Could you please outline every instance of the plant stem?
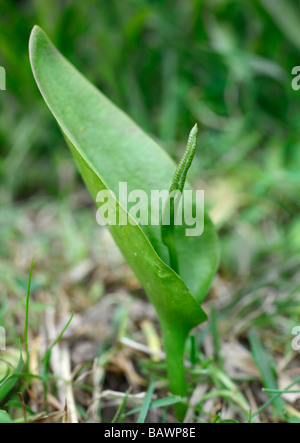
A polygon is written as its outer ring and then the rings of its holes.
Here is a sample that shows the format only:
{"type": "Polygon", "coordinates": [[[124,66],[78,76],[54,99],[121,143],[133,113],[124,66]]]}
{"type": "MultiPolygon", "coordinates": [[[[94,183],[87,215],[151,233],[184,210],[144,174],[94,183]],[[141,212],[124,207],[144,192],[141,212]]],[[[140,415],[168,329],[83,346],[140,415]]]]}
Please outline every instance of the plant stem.
{"type": "MultiPolygon", "coordinates": [[[[188,332],[184,331],[180,327],[180,323],[176,326],[167,326],[162,328],[163,341],[166,354],[166,358],[168,377],[172,394],[187,397],[187,386],[185,374],[184,359],[184,352],[186,340],[188,336],[188,332]]],[[[182,422],[184,418],[187,409],[187,405],[182,402],[174,406],[176,415],[179,421],[182,422]]]]}

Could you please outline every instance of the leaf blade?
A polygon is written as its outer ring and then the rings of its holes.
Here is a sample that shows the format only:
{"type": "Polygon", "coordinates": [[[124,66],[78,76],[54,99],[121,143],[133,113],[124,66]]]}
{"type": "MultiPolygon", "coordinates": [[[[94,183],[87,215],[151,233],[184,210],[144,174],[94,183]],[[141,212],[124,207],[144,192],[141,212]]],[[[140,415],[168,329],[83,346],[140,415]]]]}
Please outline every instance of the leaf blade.
{"type": "MultiPolygon", "coordinates": [[[[100,189],[109,189],[117,195],[119,181],[128,182],[128,192],[139,188],[149,194],[152,189],[168,189],[176,166],[166,153],[127,116],[114,105],[99,91],[84,78],[55,48],[41,29],[35,26],[30,39],[30,57],[34,75],[45,101],[56,119],[64,134],[73,147],[73,154],[77,163],[87,165],[100,182],[84,178],[94,199],[100,189]]],[[[201,238],[189,237],[184,236],[184,226],[178,229],[176,238],[179,255],[181,275],[185,285],[197,301],[201,302],[205,296],[218,266],[219,256],[217,237],[211,222],[206,215],[205,220],[206,224],[204,233],[201,238]]],[[[162,262],[168,267],[168,250],[162,242],[160,226],[139,226],[162,262]]],[[[120,245],[115,229],[113,234],[118,245],[120,245]]]]}

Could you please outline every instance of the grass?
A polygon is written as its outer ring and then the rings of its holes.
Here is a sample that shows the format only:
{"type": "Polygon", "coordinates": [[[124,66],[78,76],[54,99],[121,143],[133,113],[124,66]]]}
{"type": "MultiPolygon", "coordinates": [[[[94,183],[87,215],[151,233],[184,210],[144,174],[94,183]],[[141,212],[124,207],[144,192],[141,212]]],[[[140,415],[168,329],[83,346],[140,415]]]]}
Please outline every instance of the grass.
{"type": "MultiPolygon", "coordinates": [[[[230,317],[229,313],[244,299],[245,295],[230,303],[221,310],[214,307],[215,312],[211,317],[211,322],[195,332],[193,353],[186,352],[191,356],[191,362],[187,361],[187,369],[189,373],[189,394],[196,399],[190,411],[191,421],[220,422],[227,420],[242,422],[249,420],[247,415],[251,414],[251,421],[255,422],[257,418],[262,421],[285,421],[298,416],[286,413],[289,405],[284,402],[286,408],[271,408],[280,400],[278,392],[284,392],[274,389],[274,364],[271,366],[257,334],[251,331],[249,338],[252,355],[249,350],[245,363],[241,360],[239,374],[232,374],[233,369],[229,364],[244,356],[238,353],[234,357],[223,355],[220,359],[220,350],[229,342],[233,349],[237,341],[245,342],[243,328],[240,335],[232,336],[230,319],[234,318],[239,321],[245,317],[237,310],[236,317],[230,317]],[[250,390],[257,400],[257,410],[252,410],[250,390]],[[265,395],[261,390],[260,383],[267,388],[265,395]],[[230,412],[230,418],[224,414],[224,407],[230,412]],[[249,363],[254,373],[248,372],[249,363]],[[255,372],[255,361],[259,370],[255,372]],[[272,395],[271,401],[266,395],[272,395]],[[200,389],[201,395],[196,397],[200,389]]],[[[107,393],[101,401],[101,415],[103,421],[122,422],[138,420],[140,414],[143,420],[151,421],[171,420],[172,405],[181,399],[163,396],[167,389],[164,360],[156,361],[146,354],[120,347],[120,328],[137,342],[147,341],[140,336],[141,330],[129,320],[133,317],[130,306],[128,315],[128,298],[123,294],[122,301],[128,324],[124,330],[124,314],[120,315],[120,305],[115,305],[114,333],[99,348],[97,361],[82,362],[78,366],[72,383],[78,404],[79,415],[83,421],[89,412],[83,401],[82,395],[92,400],[95,387],[88,374],[95,374],[96,369],[95,364],[100,366],[102,373],[100,384],[102,391],[107,393]],[[157,399],[151,395],[145,397],[142,406],[132,407],[133,402],[139,402],[138,393],[145,392],[145,381],[151,376],[156,378],[155,395],[162,397],[157,399]],[[134,380],[138,373],[142,378],[137,384],[133,383],[135,394],[115,398],[117,392],[132,384],[124,380],[134,380]],[[128,364],[133,363],[135,367],[124,368],[124,360],[128,364]],[[118,343],[113,341],[119,337],[118,343]],[[119,387],[115,385],[117,380],[119,387]]],[[[3,404],[15,421],[20,422],[23,413],[20,402],[14,399],[15,393],[21,388],[28,403],[27,408],[28,421],[39,421],[42,415],[44,420],[51,421],[55,409],[53,405],[49,408],[44,401],[56,395],[60,381],[50,368],[41,353],[39,359],[40,375],[25,374],[17,386],[3,404]],[[32,401],[25,392],[40,384],[43,401],[33,405],[37,400],[32,401]],[[33,410],[38,406],[38,411],[33,410]]],[[[81,306],[80,287],[72,288],[77,314],[82,315],[92,304],[88,299],[86,308],[81,306]]],[[[32,316],[44,314],[40,306],[35,307],[37,294],[42,290],[38,288],[32,293],[31,302],[32,316]]],[[[286,360],[291,351],[277,344],[276,360],[280,362],[286,360]]],[[[273,343],[279,340],[273,329],[266,335],[265,343],[273,343]]],[[[54,342],[48,346],[47,354],[49,357],[63,335],[59,333],[54,342]]],[[[78,351],[74,345],[74,331],[67,340],[71,351],[75,356],[78,351]]],[[[125,287],[123,283],[133,278],[124,267],[125,277],[118,284],[120,289],[125,287]]],[[[32,338],[39,333],[34,328],[32,319],[29,328],[32,338]]],[[[142,317],[147,315],[146,301],[141,313],[142,317]]],[[[284,378],[288,371],[283,369],[277,375],[284,378]]],[[[55,414],[53,420],[61,420],[61,415],[55,414]]],[[[289,361],[295,364],[297,359],[296,355],[289,361]]],[[[147,390],[153,394],[154,383],[147,390]]],[[[30,359],[34,359],[34,351],[30,351],[30,359]]],[[[32,286],[35,287],[35,277],[33,273],[32,286]]],[[[103,303],[109,297],[105,297],[97,303],[103,303]]],[[[270,323],[264,321],[264,327],[270,327],[270,323]]],[[[90,340],[100,340],[96,334],[90,340]]],[[[30,339],[28,348],[32,349],[32,344],[30,339]]],[[[279,314],[284,319],[284,310],[279,314]]],[[[63,332],[67,332],[67,327],[63,327],[63,332]]],[[[84,335],[78,339],[85,341],[84,335]]],[[[251,322],[246,325],[247,331],[251,322]]],[[[275,348],[269,344],[271,350],[275,348]]]]}
{"type": "Polygon", "coordinates": [[[34,264],[34,260],[32,260],[29,277],[27,292],[26,301],[25,315],[24,334],[24,343],[26,352],[26,356],[27,372],[29,372],[29,366],[30,354],[28,340],[28,336],[29,316],[29,311],[30,295],[31,283],[33,268],[34,264]]]}
{"type": "Polygon", "coordinates": [[[0,380],[19,363],[18,338],[27,341],[30,365],[1,404],[0,420],[24,421],[23,408],[16,391],[23,392],[28,421],[61,421],[64,406],[58,397],[65,387],[61,380],[69,374],[61,375],[55,365],[58,350],[69,355],[73,392],[79,421],[137,421],[148,389],[147,380],[153,377],[157,382],[145,422],[170,422],[174,420],[171,403],[177,400],[168,396],[163,355],[157,362],[148,346],[147,352],[136,349],[148,340],[141,325],[146,318],[158,332],[157,325],[138,283],[123,261],[107,233],[96,226],[94,208],[75,171],[54,122],[49,122],[48,113],[39,96],[29,69],[27,43],[31,27],[37,23],[47,31],[57,46],[117,104],[137,120],[144,129],[160,140],[175,159],[180,158],[187,133],[195,120],[199,125],[199,148],[191,172],[192,182],[206,191],[206,203],[218,227],[222,249],[221,267],[204,309],[213,313],[210,321],[195,331],[186,352],[187,368],[189,375],[190,421],[216,423],[228,420],[243,422],[291,422],[299,420],[299,398],[296,393],[286,395],[287,390],[299,391],[299,354],[291,349],[292,329],[299,324],[299,265],[300,261],[299,182],[299,93],[291,89],[291,69],[299,64],[299,31],[289,18],[298,21],[299,3],[286,0],[271,10],[269,1],[237,1],[151,2],[108,2],[90,0],[81,4],[60,4],[53,16],[46,2],[23,1],[16,3],[4,0],[0,22],[0,64],[7,70],[7,91],[0,94],[0,323],[7,331],[7,351],[0,354],[0,380]],[[74,317],[63,338],[53,349],[54,362],[44,374],[41,360],[75,311],[74,317]],[[31,283],[29,321],[25,322],[28,279],[33,255],[35,264],[31,283]],[[135,349],[120,343],[124,335],[137,344],[135,349]],[[93,323],[92,309],[97,313],[97,323],[93,323]]]}

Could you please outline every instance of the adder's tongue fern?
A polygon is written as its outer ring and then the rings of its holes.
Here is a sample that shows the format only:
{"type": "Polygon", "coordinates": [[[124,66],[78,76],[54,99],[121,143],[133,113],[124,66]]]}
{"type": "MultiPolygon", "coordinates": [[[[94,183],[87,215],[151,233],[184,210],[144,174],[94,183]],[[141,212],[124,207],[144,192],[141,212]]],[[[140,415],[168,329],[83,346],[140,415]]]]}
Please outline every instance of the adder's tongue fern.
{"type": "MultiPolygon", "coordinates": [[[[170,177],[175,169],[171,160],[152,139],[148,136],[129,118],[90,84],[59,52],[40,28],[34,27],[30,39],[30,60],[35,78],[46,103],[56,119],[66,139],[79,170],[93,198],[99,207],[98,193],[103,191],[112,194],[117,190],[118,183],[127,182],[132,190],[143,190],[148,194],[152,189],[154,172],[158,189],[164,189],[166,173],[170,177]]],[[[207,320],[207,316],[199,303],[204,300],[218,266],[219,250],[216,232],[207,214],[205,229],[202,236],[192,236],[187,242],[184,229],[176,229],[176,244],[180,245],[176,252],[174,239],[176,220],[173,216],[182,214],[176,204],[183,189],[188,171],[195,153],[197,132],[197,125],[190,133],[185,153],[177,168],[167,196],[170,206],[165,206],[163,213],[171,219],[167,226],[162,223],[160,239],[157,238],[157,226],[150,223],[146,233],[135,218],[125,209],[116,196],[111,202],[118,214],[129,222],[124,225],[108,222],[108,227],[126,259],[140,281],[158,314],[166,357],[166,363],[171,393],[185,399],[188,392],[185,374],[184,357],[185,346],[190,330],[207,320]],[[164,248],[169,250],[170,260],[167,264],[157,253],[164,248]],[[182,276],[178,276],[178,262],[180,263],[182,276]],[[178,195],[178,199],[171,198],[174,193],[178,195]],[[169,263],[176,272],[170,269],[169,263]],[[194,289],[192,294],[188,288],[194,289]]],[[[175,405],[178,420],[183,421],[186,411],[186,404],[181,402],[175,405]]]]}
{"type": "Polygon", "coordinates": [[[178,257],[174,239],[175,221],[175,215],[178,203],[181,198],[183,189],[185,184],[188,171],[191,165],[196,151],[198,128],[197,124],[195,124],[190,133],[184,154],[177,167],[175,172],[169,192],[169,195],[164,207],[161,228],[162,241],[168,247],[170,261],[170,265],[174,270],[175,272],[179,273],[178,257]]]}

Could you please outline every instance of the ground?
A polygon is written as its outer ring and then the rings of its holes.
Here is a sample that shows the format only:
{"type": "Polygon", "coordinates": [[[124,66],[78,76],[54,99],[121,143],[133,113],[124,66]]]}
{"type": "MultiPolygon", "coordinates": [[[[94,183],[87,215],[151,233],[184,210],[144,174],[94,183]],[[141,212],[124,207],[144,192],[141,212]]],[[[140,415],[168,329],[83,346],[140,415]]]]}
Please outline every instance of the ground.
{"type": "Polygon", "coordinates": [[[0,90],[0,325],[6,331],[6,351],[0,351],[0,380],[16,370],[5,392],[0,383],[0,421],[91,422],[175,422],[173,405],[180,400],[170,394],[165,369],[164,353],[157,318],[139,283],[123,259],[106,228],[100,228],[96,222],[96,209],[77,173],[62,136],[38,92],[29,64],[28,42],[31,29],[36,23],[44,29],[62,53],[118,106],[127,113],[177,161],[181,157],[189,131],[197,121],[199,127],[198,148],[188,178],[195,188],[205,190],[205,203],[218,232],[221,248],[220,266],[203,306],[209,320],[193,331],[186,347],[186,363],[190,406],[185,421],[210,423],[232,420],[239,422],[296,422],[300,420],[299,354],[294,328],[299,326],[300,286],[300,203],[299,91],[292,70],[300,64],[299,0],[255,0],[240,2],[235,0],[153,1],[88,0],[84,2],[44,2],[2,0],[0,23],[0,64],[6,70],[6,90],[0,90]],[[152,403],[147,403],[145,395],[153,390],[152,403]],[[33,264],[30,293],[27,288],[33,259],[33,264]],[[18,339],[21,343],[24,364],[22,368],[18,339]]]}

